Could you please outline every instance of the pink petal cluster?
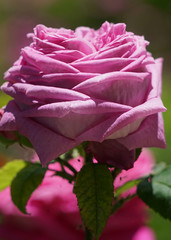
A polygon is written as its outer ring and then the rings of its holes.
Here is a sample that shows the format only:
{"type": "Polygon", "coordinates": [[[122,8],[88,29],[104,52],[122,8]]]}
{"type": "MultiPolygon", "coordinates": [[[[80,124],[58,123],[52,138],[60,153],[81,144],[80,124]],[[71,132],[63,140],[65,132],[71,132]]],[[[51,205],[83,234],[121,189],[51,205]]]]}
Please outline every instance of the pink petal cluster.
{"type": "MultiPolygon", "coordinates": [[[[79,212],[75,195],[73,193],[73,187],[68,181],[56,176],[52,176],[52,172],[48,171],[42,183],[35,191],[32,195],[27,205],[27,210],[31,215],[26,216],[22,215],[19,211],[13,204],[11,200],[9,187],[0,193],[0,211],[3,217],[0,227],[0,238],[7,240],[68,240],[80,240],[84,239],[84,229],[79,212]]],[[[146,226],[147,217],[146,208],[142,201],[136,197],[129,201],[113,215],[109,219],[100,240],[155,240],[154,234],[150,228],[146,226]]],[[[148,152],[144,151],[135,164],[135,167],[127,171],[122,171],[115,181],[114,186],[116,188],[123,184],[124,182],[138,178],[150,173],[154,164],[152,157],[148,152]]],[[[78,161],[75,159],[70,161],[78,171],[82,166],[82,161],[78,161]]],[[[59,170],[60,168],[58,164],[50,164],[51,169],[59,170]]],[[[131,195],[135,193],[135,188],[126,193],[131,195]]]]}
{"type": "MultiPolygon", "coordinates": [[[[109,164],[127,169],[133,166],[135,149],[143,147],[158,147],[165,148],[165,140],[162,113],[166,110],[161,100],[161,85],[162,59],[154,60],[150,53],[145,49],[148,44],[142,36],[138,36],[126,31],[126,27],[124,23],[115,24],[106,22],[97,30],[86,27],[79,27],[74,31],[62,28],[58,29],[48,28],[42,25],[35,26],[34,33],[28,35],[33,39],[31,45],[22,49],[20,58],[14,64],[5,74],[6,83],[0,88],[15,99],[7,105],[4,115],[0,122],[0,130],[16,130],[29,139],[37,152],[43,165],[76,146],[85,141],[90,141],[94,143],[91,147],[98,161],[103,162],[109,159],[109,164]],[[108,157],[102,159],[95,153],[111,144],[113,150],[108,157]],[[117,154],[117,161],[112,157],[117,154]]],[[[104,149],[102,156],[106,154],[104,149]]]]}

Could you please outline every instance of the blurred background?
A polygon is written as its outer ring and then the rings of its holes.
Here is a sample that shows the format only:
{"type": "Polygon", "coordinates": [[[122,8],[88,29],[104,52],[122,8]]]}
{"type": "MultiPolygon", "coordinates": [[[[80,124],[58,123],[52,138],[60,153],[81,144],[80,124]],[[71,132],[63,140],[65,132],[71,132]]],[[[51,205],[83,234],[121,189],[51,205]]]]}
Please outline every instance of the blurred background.
{"type": "MultiPolygon", "coordinates": [[[[127,24],[127,31],[131,31],[138,35],[144,35],[146,40],[147,40],[151,43],[148,49],[152,53],[155,58],[160,57],[164,57],[163,78],[163,100],[164,104],[168,110],[164,115],[166,135],[167,145],[167,150],[153,149],[154,154],[157,162],[164,161],[171,165],[171,123],[170,125],[171,117],[171,102],[170,98],[171,84],[171,66],[170,68],[171,60],[171,0],[94,0],[10,0],[0,0],[0,31],[1,35],[0,42],[0,84],[3,84],[3,74],[13,63],[19,56],[21,48],[29,44],[30,40],[26,38],[26,34],[32,31],[35,26],[40,23],[50,27],[62,27],[74,29],[78,26],[82,25],[91,27],[96,29],[100,27],[102,23],[106,20],[114,23],[123,22],[127,24]]],[[[155,230],[158,240],[170,240],[171,232],[171,222],[165,220],[155,213],[151,211],[151,219],[148,224],[155,230]]],[[[1,144],[0,146],[0,152],[5,154],[8,158],[13,158],[20,157],[14,148],[9,148],[8,152],[1,144]]],[[[0,107],[4,105],[8,102],[9,98],[0,91],[0,107]]]]}

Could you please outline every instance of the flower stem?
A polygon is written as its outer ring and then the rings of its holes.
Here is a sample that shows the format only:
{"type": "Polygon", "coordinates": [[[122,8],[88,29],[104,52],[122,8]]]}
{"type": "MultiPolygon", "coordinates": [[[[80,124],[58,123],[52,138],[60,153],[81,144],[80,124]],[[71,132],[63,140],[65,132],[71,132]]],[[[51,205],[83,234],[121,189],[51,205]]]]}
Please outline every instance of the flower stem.
{"type": "Polygon", "coordinates": [[[83,147],[85,154],[85,158],[84,156],[85,163],[92,163],[93,161],[93,155],[89,148],[88,144],[90,143],[86,142],[83,146],[83,147]]]}
{"type": "Polygon", "coordinates": [[[70,163],[66,161],[61,159],[62,158],[57,158],[57,162],[61,163],[60,164],[65,166],[69,169],[74,173],[75,176],[77,173],[76,169],[69,164],[70,163]]]}
{"type": "Polygon", "coordinates": [[[53,175],[58,176],[59,176],[69,181],[70,183],[75,180],[75,176],[71,175],[64,171],[57,171],[53,169],[50,169],[48,168],[49,171],[53,171],[55,174],[53,175]]]}

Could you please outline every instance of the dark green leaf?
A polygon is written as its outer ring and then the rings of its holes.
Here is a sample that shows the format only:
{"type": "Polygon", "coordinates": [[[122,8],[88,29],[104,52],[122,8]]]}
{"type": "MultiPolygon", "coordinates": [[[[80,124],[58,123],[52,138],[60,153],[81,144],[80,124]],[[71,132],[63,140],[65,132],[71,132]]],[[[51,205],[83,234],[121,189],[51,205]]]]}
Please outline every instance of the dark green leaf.
{"type": "Polygon", "coordinates": [[[22,135],[17,132],[16,131],[17,138],[19,139],[17,139],[19,143],[21,146],[25,146],[30,148],[34,148],[33,147],[30,141],[29,140],[29,139],[22,135]]]}
{"type": "Polygon", "coordinates": [[[142,181],[138,186],[137,192],[139,197],[149,206],[158,213],[165,218],[167,218],[171,220],[171,166],[169,166],[166,168],[161,172],[157,175],[152,176],[151,179],[147,178],[142,181]]]}
{"type": "Polygon", "coordinates": [[[40,164],[31,164],[30,162],[30,164],[21,170],[16,176],[13,180],[11,186],[11,193],[12,199],[15,205],[18,207],[21,212],[26,213],[26,205],[32,193],[41,183],[43,179],[45,173],[47,169],[42,167],[40,164]]]}
{"type": "Polygon", "coordinates": [[[24,168],[27,164],[27,162],[20,160],[15,160],[10,162],[9,162],[4,165],[0,170],[0,191],[4,189],[9,186],[10,186],[11,183],[13,179],[20,170],[24,168]]]}
{"type": "Polygon", "coordinates": [[[98,239],[102,232],[110,215],[111,211],[113,195],[113,179],[111,174],[107,167],[107,166],[99,164],[87,163],[89,164],[84,165],[80,172],[78,173],[75,184],[74,189],[74,193],[76,194],[81,215],[84,223],[87,228],[92,231],[96,238],[98,239]]]}

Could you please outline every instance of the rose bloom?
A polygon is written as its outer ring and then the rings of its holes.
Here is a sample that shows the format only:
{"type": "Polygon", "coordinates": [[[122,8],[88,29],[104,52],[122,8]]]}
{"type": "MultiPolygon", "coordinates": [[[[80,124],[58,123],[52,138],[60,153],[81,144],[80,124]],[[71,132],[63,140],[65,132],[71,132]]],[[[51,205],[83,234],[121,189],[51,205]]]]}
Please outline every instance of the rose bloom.
{"type": "Polygon", "coordinates": [[[1,89],[6,93],[14,98],[7,106],[0,122],[0,130],[16,130],[30,140],[36,151],[43,165],[83,142],[88,141],[92,142],[90,148],[99,162],[106,162],[111,165],[126,169],[131,168],[135,160],[135,149],[143,147],[158,147],[165,148],[165,140],[162,113],[166,110],[161,100],[161,85],[162,59],[154,60],[150,53],[146,51],[147,41],[142,37],[126,31],[126,27],[124,23],[115,24],[106,22],[97,30],[86,27],[79,27],[74,31],[62,28],[58,29],[48,28],[42,25],[37,25],[33,33],[28,35],[34,40],[30,46],[23,48],[20,57],[5,74],[5,78],[8,82],[4,83],[1,89]],[[98,154],[100,149],[102,153],[98,154]]]}
{"type": "MultiPolygon", "coordinates": [[[[0,211],[2,215],[2,221],[0,227],[0,238],[7,240],[55,240],[80,240],[84,239],[84,229],[77,204],[76,196],[73,193],[73,185],[60,177],[56,176],[52,176],[54,172],[48,171],[42,183],[33,193],[27,205],[27,210],[31,215],[25,215],[21,214],[11,201],[10,192],[9,187],[0,193],[0,211]]],[[[146,208],[143,202],[137,197],[130,200],[121,208],[114,213],[109,219],[101,237],[100,240],[155,240],[154,234],[150,228],[146,226],[147,216],[146,208]]],[[[134,167],[127,171],[123,170],[116,179],[114,184],[115,188],[119,187],[126,182],[143,176],[151,172],[153,165],[153,160],[150,154],[146,151],[141,154],[134,167]]],[[[82,159],[80,162],[75,159],[69,162],[79,171],[82,166],[82,159]]],[[[134,194],[137,188],[134,188],[126,192],[123,197],[134,194]]],[[[57,163],[49,165],[51,169],[60,170],[60,166],[57,163]]]]}

